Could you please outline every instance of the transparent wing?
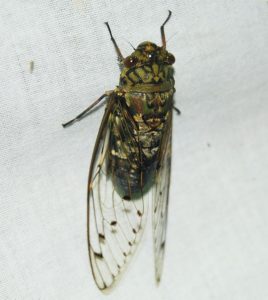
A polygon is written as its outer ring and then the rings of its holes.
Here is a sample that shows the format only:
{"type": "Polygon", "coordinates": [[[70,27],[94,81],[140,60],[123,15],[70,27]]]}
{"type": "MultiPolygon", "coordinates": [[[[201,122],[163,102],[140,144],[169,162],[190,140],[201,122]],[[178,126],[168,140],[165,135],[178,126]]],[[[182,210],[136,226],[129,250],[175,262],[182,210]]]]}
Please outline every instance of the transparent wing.
{"type": "MultiPolygon", "coordinates": [[[[116,100],[116,95],[111,95],[102,121],[94,150],[89,174],[88,197],[88,240],[90,261],[94,279],[99,289],[103,290],[112,286],[120,276],[125,267],[132,256],[141,237],[147,216],[148,199],[144,199],[141,188],[141,196],[136,200],[124,199],[116,192],[113,182],[114,171],[109,158],[110,153],[109,146],[114,131],[113,126],[117,125],[116,129],[120,134],[119,138],[123,144],[126,139],[137,146],[137,142],[131,135],[129,129],[130,123],[125,114],[119,122],[114,112],[115,109],[121,109],[116,100]]],[[[121,153],[117,154],[122,156],[127,154],[128,149],[121,149],[121,153]]],[[[130,167],[131,162],[126,159],[126,165],[130,167]]],[[[138,152],[135,159],[139,159],[140,156],[138,152]]],[[[129,174],[125,174],[127,179],[129,174]]]]}
{"type": "Polygon", "coordinates": [[[161,143],[159,154],[159,162],[155,177],[155,184],[153,192],[153,214],[152,218],[153,222],[153,242],[154,246],[155,268],[155,274],[156,282],[160,282],[162,272],[164,256],[165,248],[166,236],[169,193],[170,180],[171,162],[172,133],[172,110],[169,114],[167,119],[163,136],[161,143]]]}

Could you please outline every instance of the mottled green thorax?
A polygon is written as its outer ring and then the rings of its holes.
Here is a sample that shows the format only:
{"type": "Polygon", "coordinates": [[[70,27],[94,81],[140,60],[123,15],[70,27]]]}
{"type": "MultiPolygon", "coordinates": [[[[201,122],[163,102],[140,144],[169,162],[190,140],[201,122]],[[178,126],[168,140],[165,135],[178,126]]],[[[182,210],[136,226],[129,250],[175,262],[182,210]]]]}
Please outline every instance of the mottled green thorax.
{"type": "Polygon", "coordinates": [[[174,84],[173,69],[172,65],[175,61],[174,56],[163,47],[159,47],[153,43],[149,42],[142,42],[132,54],[123,60],[119,87],[116,91],[120,103],[126,104],[127,108],[118,107],[113,114],[114,119],[111,131],[110,146],[110,165],[112,166],[113,182],[116,192],[124,199],[138,199],[149,190],[155,181],[155,175],[164,134],[168,131],[168,127],[171,126],[171,120],[173,100],[173,95],[175,91],[174,84]]]}
{"type": "Polygon", "coordinates": [[[160,47],[151,42],[146,41],[140,44],[130,56],[126,57],[123,63],[123,68],[121,72],[119,85],[127,92],[150,92],[148,93],[157,92],[164,92],[173,89],[174,85],[174,81],[172,64],[175,62],[174,56],[162,47],[160,47]]]}

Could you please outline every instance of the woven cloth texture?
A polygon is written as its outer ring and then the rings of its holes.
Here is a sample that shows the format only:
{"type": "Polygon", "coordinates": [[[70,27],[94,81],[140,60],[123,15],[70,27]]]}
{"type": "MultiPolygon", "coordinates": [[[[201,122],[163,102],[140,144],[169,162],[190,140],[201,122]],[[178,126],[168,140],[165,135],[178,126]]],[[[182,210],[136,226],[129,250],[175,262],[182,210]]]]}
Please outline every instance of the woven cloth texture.
{"type": "Polygon", "coordinates": [[[0,2],[0,265],[0,299],[99,299],[103,297],[95,286],[89,267],[86,236],[86,200],[88,168],[98,129],[104,110],[103,106],[82,121],[64,130],[60,124],[68,121],[87,107],[105,91],[112,89],[118,84],[119,72],[115,52],[104,23],[108,21],[124,56],[132,52],[131,44],[135,45],[147,40],[160,44],[160,27],[170,9],[174,14],[166,27],[167,49],[175,55],[176,104],[182,112],[181,116],[174,115],[172,175],[166,256],[162,282],[159,287],[155,287],[150,219],[138,252],[121,281],[107,299],[202,300],[268,300],[268,294],[268,183],[268,2],[264,0],[180,0],[153,1],[77,0],[68,1],[10,0],[0,2]]]}

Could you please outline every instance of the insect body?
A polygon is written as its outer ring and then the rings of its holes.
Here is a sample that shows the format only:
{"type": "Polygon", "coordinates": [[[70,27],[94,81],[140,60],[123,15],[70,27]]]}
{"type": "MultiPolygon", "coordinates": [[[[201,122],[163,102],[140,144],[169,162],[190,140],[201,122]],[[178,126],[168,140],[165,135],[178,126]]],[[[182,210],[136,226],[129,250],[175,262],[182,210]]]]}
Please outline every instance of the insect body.
{"type": "Polygon", "coordinates": [[[82,118],[97,104],[103,99],[107,100],[106,109],[101,124],[94,149],[89,173],[88,190],[88,237],[89,255],[93,276],[98,287],[102,290],[112,286],[124,269],[135,250],[140,239],[146,222],[149,198],[152,194],[154,252],[156,281],[160,282],[165,244],[170,177],[173,95],[175,91],[172,65],[175,61],[174,56],[166,50],[166,43],[164,31],[164,26],[171,16],[170,10],[168,17],[161,27],[162,46],[160,47],[151,42],[142,42],[129,57],[124,58],[112,35],[109,25],[106,23],[108,29],[117,54],[121,71],[119,86],[103,95],[88,108],[74,119],[63,125],[65,127],[82,118]]]}

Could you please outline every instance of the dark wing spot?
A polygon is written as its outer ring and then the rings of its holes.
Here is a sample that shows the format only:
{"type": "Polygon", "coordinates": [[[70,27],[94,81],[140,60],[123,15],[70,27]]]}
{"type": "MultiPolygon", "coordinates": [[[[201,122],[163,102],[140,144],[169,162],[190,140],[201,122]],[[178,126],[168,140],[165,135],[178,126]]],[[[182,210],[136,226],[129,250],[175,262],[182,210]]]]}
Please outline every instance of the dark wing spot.
{"type": "Polygon", "coordinates": [[[117,223],[117,221],[111,221],[110,225],[113,226],[115,226],[117,223]]]}
{"type": "Polygon", "coordinates": [[[127,195],[123,196],[124,201],[125,200],[129,200],[127,201],[131,200],[131,197],[129,195],[127,195]]]}
{"type": "Polygon", "coordinates": [[[138,217],[139,215],[141,218],[142,214],[140,210],[139,210],[137,210],[138,217]]]}
{"type": "Polygon", "coordinates": [[[98,258],[103,259],[103,257],[102,253],[94,252],[94,255],[98,258]]]}

